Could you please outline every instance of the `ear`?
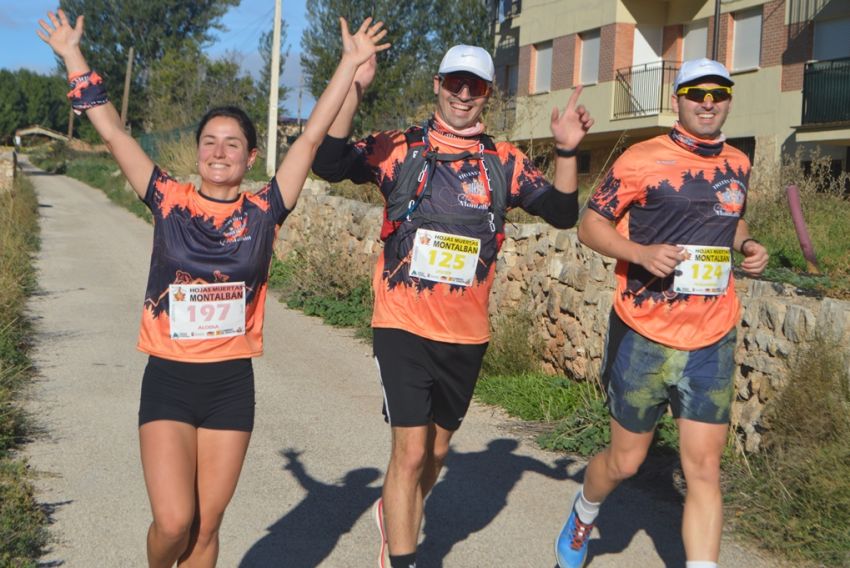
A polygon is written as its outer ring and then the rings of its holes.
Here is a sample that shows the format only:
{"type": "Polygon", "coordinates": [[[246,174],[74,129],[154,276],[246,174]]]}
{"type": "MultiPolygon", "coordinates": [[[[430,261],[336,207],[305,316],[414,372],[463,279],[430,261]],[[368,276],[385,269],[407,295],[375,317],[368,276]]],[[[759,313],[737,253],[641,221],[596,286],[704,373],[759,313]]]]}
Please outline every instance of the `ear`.
{"type": "Polygon", "coordinates": [[[252,167],[257,157],[258,153],[258,150],[259,149],[255,148],[250,151],[248,156],[247,165],[249,168],[252,167]]]}
{"type": "Polygon", "coordinates": [[[678,114],[679,110],[679,102],[678,97],[679,96],[674,93],[672,94],[671,95],[671,107],[674,113],[678,114]]]}
{"type": "Polygon", "coordinates": [[[439,94],[440,84],[440,80],[439,75],[434,75],[433,82],[433,91],[435,96],[439,94]]]}

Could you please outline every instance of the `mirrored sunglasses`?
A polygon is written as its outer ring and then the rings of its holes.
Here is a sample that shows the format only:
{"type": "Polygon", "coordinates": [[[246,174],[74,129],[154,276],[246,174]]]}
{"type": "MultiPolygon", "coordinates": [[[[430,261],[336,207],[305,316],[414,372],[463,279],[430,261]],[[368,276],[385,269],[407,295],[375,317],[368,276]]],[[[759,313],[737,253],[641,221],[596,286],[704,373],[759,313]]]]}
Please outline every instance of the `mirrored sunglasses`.
{"type": "Polygon", "coordinates": [[[455,95],[459,95],[465,86],[468,88],[470,97],[477,98],[489,94],[490,87],[490,83],[483,79],[478,77],[462,74],[446,74],[441,77],[441,85],[447,90],[455,95]]]}
{"type": "Polygon", "coordinates": [[[707,89],[699,87],[684,87],[679,89],[676,94],[684,97],[691,101],[699,103],[704,102],[706,98],[710,96],[713,102],[721,102],[731,99],[732,95],[732,88],[728,86],[721,86],[707,89]]]}

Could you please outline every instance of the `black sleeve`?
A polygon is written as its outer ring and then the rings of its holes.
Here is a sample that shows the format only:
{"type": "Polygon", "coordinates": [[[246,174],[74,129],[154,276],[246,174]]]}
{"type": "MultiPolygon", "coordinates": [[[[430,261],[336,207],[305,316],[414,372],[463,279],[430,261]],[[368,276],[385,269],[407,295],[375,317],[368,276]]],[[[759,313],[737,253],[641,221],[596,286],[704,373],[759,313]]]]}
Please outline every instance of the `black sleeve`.
{"type": "Polygon", "coordinates": [[[539,216],[551,225],[559,229],[565,229],[573,227],[577,223],[579,210],[578,199],[578,192],[564,193],[552,188],[542,192],[542,194],[524,208],[529,213],[539,216]]]}
{"type": "Polygon", "coordinates": [[[360,157],[353,144],[349,144],[347,140],[326,135],[323,141],[317,150],[312,166],[312,171],[321,178],[330,182],[336,182],[357,177],[355,164],[359,161],[360,157]]]}

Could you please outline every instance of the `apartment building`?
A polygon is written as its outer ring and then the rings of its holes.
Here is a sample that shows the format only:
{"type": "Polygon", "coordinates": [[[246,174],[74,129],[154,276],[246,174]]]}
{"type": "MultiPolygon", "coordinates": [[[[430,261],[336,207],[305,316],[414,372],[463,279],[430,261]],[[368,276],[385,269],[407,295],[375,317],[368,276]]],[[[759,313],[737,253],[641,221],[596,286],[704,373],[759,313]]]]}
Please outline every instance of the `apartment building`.
{"type": "Polygon", "coordinates": [[[756,161],[794,153],[799,145],[808,150],[816,145],[833,160],[833,169],[850,171],[850,0],[494,0],[491,5],[495,39],[494,59],[499,87],[510,96],[511,139],[522,143],[550,141],[549,118],[552,107],[565,105],[573,86],[584,85],[581,102],[589,108],[597,122],[583,145],[579,166],[582,173],[596,172],[605,165],[614,150],[668,131],[676,118],[670,104],[673,80],[682,61],[703,56],[719,60],[729,68],[735,83],[732,113],[723,130],[729,140],[756,161]]]}

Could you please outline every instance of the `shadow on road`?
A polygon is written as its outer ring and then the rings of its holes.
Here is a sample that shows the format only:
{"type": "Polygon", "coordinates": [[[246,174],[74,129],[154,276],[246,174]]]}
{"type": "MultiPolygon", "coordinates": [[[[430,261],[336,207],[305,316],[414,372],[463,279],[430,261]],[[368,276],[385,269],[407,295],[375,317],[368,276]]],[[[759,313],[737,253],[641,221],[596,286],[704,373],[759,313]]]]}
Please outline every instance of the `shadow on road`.
{"type": "Polygon", "coordinates": [[[450,452],[446,460],[444,477],[434,488],[425,506],[425,537],[419,548],[417,567],[426,568],[442,567],[445,559],[455,545],[488,526],[504,510],[509,495],[516,484],[526,472],[536,473],[553,479],[562,480],[568,479],[568,465],[573,461],[568,458],[558,459],[553,467],[537,459],[513,453],[518,446],[517,440],[503,438],[491,441],[484,451],[464,453],[450,452]]]}
{"type": "Polygon", "coordinates": [[[361,468],[348,472],[339,484],[328,484],[311,477],[299,459],[301,453],[291,448],[280,452],[286,462],[283,468],[289,471],[307,492],[306,497],[276,522],[268,528],[268,534],[255,543],[248,551],[239,564],[240,568],[268,568],[284,566],[288,568],[316,568],[331,553],[340,537],[351,530],[355,523],[380,495],[382,488],[369,486],[380,478],[381,472],[375,468],[361,468]]]}
{"type": "Polygon", "coordinates": [[[681,534],[683,496],[677,488],[676,474],[679,468],[678,459],[667,455],[659,455],[651,453],[637,475],[624,483],[607,498],[597,521],[598,538],[594,538],[589,542],[586,566],[592,566],[594,558],[610,554],[619,554],[627,548],[636,534],[642,531],[650,538],[658,555],[666,567],[677,567],[685,566],[686,559],[681,534]]]}

